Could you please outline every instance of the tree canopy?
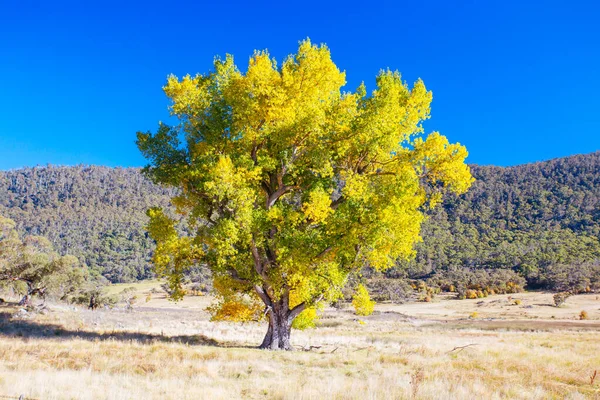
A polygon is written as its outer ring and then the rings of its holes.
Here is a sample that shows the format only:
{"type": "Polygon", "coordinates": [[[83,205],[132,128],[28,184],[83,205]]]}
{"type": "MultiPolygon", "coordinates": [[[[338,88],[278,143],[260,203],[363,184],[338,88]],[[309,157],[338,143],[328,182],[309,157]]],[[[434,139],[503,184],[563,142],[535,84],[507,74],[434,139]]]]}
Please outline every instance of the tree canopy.
{"type": "Polygon", "coordinates": [[[29,305],[32,296],[37,295],[45,299],[48,289],[63,296],[73,293],[85,278],[86,270],[79,268],[77,259],[73,256],[61,256],[53,251],[51,243],[45,238],[40,236],[28,236],[21,240],[15,229],[15,222],[0,215],[0,283],[7,285],[22,285],[24,294],[20,304],[29,305]]]}
{"type": "Polygon", "coordinates": [[[376,78],[377,87],[369,96],[363,83],[355,92],[342,92],[346,77],[331,60],[329,49],[306,40],[279,67],[266,51],[255,52],[244,74],[235,64],[232,56],[215,60],[213,72],[180,79],[170,76],[164,90],[172,101],[171,110],[181,123],[173,128],[162,123],[156,133],[138,133],[138,147],[150,163],[144,170],[156,182],[182,190],[173,200],[178,212],[186,216],[192,235],[178,235],[174,219],[157,207],[150,210],[149,232],[157,243],[154,261],[157,274],[168,277],[176,298],[182,295],[179,289],[185,270],[195,263],[206,263],[211,269],[222,307],[232,303],[251,306],[260,300],[264,303],[270,326],[262,346],[274,349],[290,349],[289,337],[291,322],[303,311],[339,297],[348,275],[366,264],[381,270],[394,266],[396,259],[414,256],[413,244],[418,243],[424,208],[437,204],[443,191],[465,192],[473,180],[465,160],[468,151],[460,144],[452,144],[436,131],[424,137],[422,122],[429,117],[432,95],[420,79],[410,88],[396,71],[382,71],[376,78]]]}

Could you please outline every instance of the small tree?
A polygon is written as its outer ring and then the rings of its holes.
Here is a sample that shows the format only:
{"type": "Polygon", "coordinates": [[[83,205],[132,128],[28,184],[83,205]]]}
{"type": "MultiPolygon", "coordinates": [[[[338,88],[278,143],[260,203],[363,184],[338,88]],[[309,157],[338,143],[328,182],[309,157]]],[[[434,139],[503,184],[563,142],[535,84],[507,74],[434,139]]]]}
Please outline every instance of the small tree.
{"type": "Polygon", "coordinates": [[[62,296],[67,294],[72,290],[72,286],[80,282],[76,269],[78,262],[74,256],[61,256],[54,252],[50,243],[46,238],[38,236],[27,236],[24,240],[20,239],[15,229],[15,223],[11,220],[0,216],[0,281],[11,284],[23,284],[25,293],[19,304],[25,306],[30,305],[32,296],[37,295],[45,299],[48,291],[52,291],[62,296]]]}
{"type": "Polygon", "coordinates": [[[158,244],[153,258],[156,274],[167,278],[174,299],[181,298],[185,271],[204,262],[212,271],[215,290],[222,299],[219,303],[233,310],[232,303],[262,302],[269,325],[261,348],[291,350],[290,331],[294,319],[306,310],[339,298],[347,277],[366,264],[380,271],[393,266],[396,258],[413,256],[425,208],[438,203],[444,190],[465,193],[473,180],[465,161],[467,150],[436,132],[422,138],[422,121],[428,118],[432,96],[420,79],[410,89],[398,72],[382,71],[377,78],[377,88],[369,96],[363,83],[355,92],[342,92],[346,75],[333,63],[327,46],[314,46],[308,39],[299,44],[298,52],[278,66],[266,51],[254,53],[244,74],[236,67],[232,55],[215,61],[212,73],[179,79],[170,75],[164,90],[172,102],[171,111],[181,122],[174,128],[160,123],[157,133],[138,133],[138,147],[150,163],[144,171],[154,182],[181,189],[173,200],[178,212],[186,217],[191,236],[179,236],[175,220],[159,209],[151,209],[148,230],[158,244]]]}
{"type": "Polygon", "coordinates": [[[354,296],[353,297],[352,304],[355,309],[355,313],[360,316],[367,316],[373,313],[374,309],[375,302],[372,301],[366,288],[364,285],[360,284],[357,288],[354,296]]]}

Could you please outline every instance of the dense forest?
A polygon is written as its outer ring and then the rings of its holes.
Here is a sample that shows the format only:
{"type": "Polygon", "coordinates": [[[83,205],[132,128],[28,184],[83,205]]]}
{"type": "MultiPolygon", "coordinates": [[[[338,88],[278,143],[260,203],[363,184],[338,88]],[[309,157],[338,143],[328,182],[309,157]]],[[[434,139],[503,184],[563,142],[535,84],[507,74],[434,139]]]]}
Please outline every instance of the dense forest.
{"type": "Polygon", "coordinates": [[[139,170],[90,166],[62,167],[48,166],[0,172],[0,214],[13,219],[17,224],[17,230],[23,234],[46,236],[60,253],[74,255],[93,271],[97,271],[113,282],[132,281],[152,277],[149,262],[153,249],[152,241],[147,235],[144,227],[147,221],[146,210],[153,206],[168,206],[172,191],[154,185],[141,175],[139,170]]]}
{"type": "Polygon", "coordinates": [[[476,181],[467,193],[459,197],[451,196],[446,199],[443,206],[433,211],[422,229],[423,242],[417,245],[417,255],[414,261],[400,263],[400,268],[390,271],[389,276],[425,279],[436,285],[453,285],[469,279],[478,280],[472,273],[485,271],[489,275],[497,275],[498,270],[513,271],[524,277],[529,288],[546,288],[559,291],[567,290],[582,291],[600,288],[600,152],[512,167],[470,166],[476,181]]]}
{"type": "MultiPolygon", "coordinates": [[[[422,230],[423,241],[417,245],[417,256],[413,261],[399,262],[399,267],[388,272],[387,277],[421,279],[435,286],[458,286],[466,280],[523,279],[532,288],[543,287],[555,290],[597,290],[600,284],[600,152],[513,167],[470,166],[477,181],[465,195],[448,197],[442,206],[432,211],[422,230]]],[[[154,185],[141,175],[139,169],[129,169],[87,166],[65,167],[47,166],[0,172],[0,213],[16,221],[19,233],[46,236],[61,254],[73,255],[113,282],[132,281],[152,277],[149,261],[154,245],[145,232],[146,209],[152,206],[168,207],[173,191],[154,185]]]]}

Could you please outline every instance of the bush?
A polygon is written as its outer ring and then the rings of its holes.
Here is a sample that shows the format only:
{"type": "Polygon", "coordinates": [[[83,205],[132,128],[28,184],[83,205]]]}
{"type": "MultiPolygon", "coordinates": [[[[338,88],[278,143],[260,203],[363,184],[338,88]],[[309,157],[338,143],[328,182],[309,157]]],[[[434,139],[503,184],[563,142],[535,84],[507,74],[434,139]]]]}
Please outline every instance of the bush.
{"type": "Polygon", "coordinates": [[[596,263],[579,263],[577,264],[559,264],[547,266],[540,280],[540,284],[553,291],[566,292],[570,292],[574,294],[591,292],[600,290],[600,264],[596,263]]]}
{"type": "Polygon", "coordinates": [[[372,279],[368,279],[366,285],[371,296],[374,301],[390,301],[393,303],[403,303],[409,299],[413,293],[413,289],[409,283],[404,279],[384,278],[376,278],[372,279]]]}
{"type": "Polygon", "coordinates": [[[432,287],[438,288],[443,291],[450,292],[456,291],[458,299],[463,299],[467,298],[471,299],[487,297],[489,295],[496,294],[517,293],[523,291],[526,282],[524,278],[512,270],[500,269],[473,269],[463,268],[447,271],[438,272],[426,280],[427,284],[432,287]]]}
{"type": "Polygon", "coordinates": [[[582,320],[586,320],[590,317],[588,317],[588,313],[584,310],[580,312],[579,319],[582,320]]]}
{"type": "Polygon", "coordinates": [[[553,297],[554,302],[556,307],[559,307],[565,303],[568,297],[570,297],[572,294],[569,292],[562,292],[555,294],[553,297]]]}
{"type": "Polygon", "coordinates": [[[374,309],[375,302],[371,300],[368,292],[365,286],[361,284],[359,284],[353,297],[352,304],[354,306],[356,315],[367,316],[373,313],[374,309]]]}

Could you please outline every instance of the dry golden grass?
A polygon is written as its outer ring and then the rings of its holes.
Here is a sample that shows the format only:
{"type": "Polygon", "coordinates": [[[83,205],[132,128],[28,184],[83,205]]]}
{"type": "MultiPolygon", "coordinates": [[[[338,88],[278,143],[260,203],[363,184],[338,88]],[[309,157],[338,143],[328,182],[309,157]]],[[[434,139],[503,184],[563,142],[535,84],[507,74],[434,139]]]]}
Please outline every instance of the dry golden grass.
{"type": "Polygon", "coordinates": [[[211,323],[202,308],[210,298],[189,298],[181,306],[156,298],[131,312],[102,310],[94,312],[57,306],[49,313],[16,318],[14,306],[0,308],[0,395],[23,395],[39,399],[364,399],[573,399],[600,398],[600,382],[590,383],[590,376],[600,368],[599,301],[593,296],[576,296],[560,309],[540,305],[525,309],[527,314],[521,315],[512,308],[544,303],[546,294],[521,294],[522,305],[516,306],[503,295],[487,298],[484,303],[445,300],[428,304],[380,305],[374,315],[362,318],[364,325],[348,310],[326,310],[318,328],[294,333],[292,339],[299,351],[291,353],[262,351],[250,348],[261,341],[265,328],[262,324],[211,323]],[[588,310],[590,320],[578,321],[578,315],[581,309],[588,310]],[[477,320],[467,319],[472,312],[478,312],[477,320]],[[546,316],[547,311],[556,314],[554,319],[546,316]]]}

